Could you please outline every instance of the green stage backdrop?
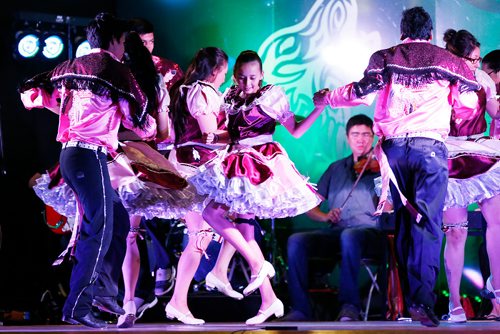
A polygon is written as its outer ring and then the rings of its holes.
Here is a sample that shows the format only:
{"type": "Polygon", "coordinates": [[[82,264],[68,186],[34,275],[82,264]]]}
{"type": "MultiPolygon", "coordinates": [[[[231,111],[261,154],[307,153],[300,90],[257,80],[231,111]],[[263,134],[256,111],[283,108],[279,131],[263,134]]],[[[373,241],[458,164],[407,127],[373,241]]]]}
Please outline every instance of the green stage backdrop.
{"type": "MultiPolygon", "coordinates": [[[[367,0],[153,0],[143,2],[129,1],[118,1],[118,14],[127,17],[146,17],[156,25],[156,54],[169,58],[179,63],[185,69],[191,58],[200,47],[215,46],[223,48],[230,57],[230,74],[236,57],[242,50],[251,49],[258,51],[264,61],[265,81],[284,87],[296,116],[305,116],[314,108],[311,99],[314,92],[324,87],[337,87],[360,78],[371,54],[376,50],[390,46],[399,42],[399,24],[402,10],[415,6],[422,6],[433,16],[434,28],[434,44],[443,46],[442,35],[447,28],[466,29],[473,33],[481,43],[482,56],[494,49],[500,48],[500,1],[421,0],[407,1],[367,0]]],[[[300,172],[309,177],[315,183],[331,162],[350,154],[345,138],[345,125],[348,118],[360,112],[373,117],[373,106],[333,110],[327,108],[308,132],[299,139],[294,139],[283,127],[279,127],[274,137],[283,144],[300,172]]],[[[477,275],[477,249],[481,238],[470,238],[467,248],[474,251],[467,253],[466,266],[476,267],[469,279],[477,284],[464,284],[463,291],[477,296],[481,280],[477,275]]],[[[280,221],[276,228],[306,229],[319,226],[302,215],[294,218],[292,224],[288,221],[280,221]]],[[[447,290],[443,269],[438,286],[438,290],[447,290]]],[[[230,75],[223,88],[231,84],[230,75]]]]}
{"type": "MultiPolygon", "coordinates": [[[[280,85],[285,89],[297,116],[306,116],[312,109],[311,98],[314,92],[323,87],[333,88],[360,78],[372,51],[398,43],[400,14],[403,9],[419,5],[427,9],[432,15],[435,26],[435,44],[442,45],[442,34],[447,28],[468,29],[482,42],[482,54],[500,48],[500,0],[213,0],[53,0],[47,1],[25,0],[10,3],[0,13],[3,36],[0,40],[0,71],[2,75],[0,99],[1,128],[0,139],[0,189],[14,193],[16,196],[4,196],[0,206],[2,217],[0,223],[3,236],[0,258],[0,267],[8,270],[0,278],[0,309],[22,309],[26,305],[39,305],[41,292],[57,284],[55,269],[49,265],[61,251],[62,239],[47,228],[40,213],[44,206],[27,184],[33,174],[51,167],[59,157],[60,144],[55,141],[58,118],[48,111],[25,111],[16,89],[21,80],[53,67],[54,63],[38,59],[19,61],[12,58],[15,32],[11,10],[57,14],[90,18],[100,11],[115,11],[121,17],[146,17],[156,25],[156,54],[175,60],[185,69],[191,58],[200,47],[213,45],[223,48],[230,57],[232,66],[236,57],[243,49],[257,50],[263,58],[266,81],[280,85]],[[23,210],[17,209],[21,203],[23,210]]],[[[275,136],[284,146],[300,171],[315,182],[331,162],[350,154],[345,141],[345,123],[350,116],[359,112],[373,116],[373,107],[360,107],[352,109],[326,110],[307,133],[301,139],[295,139],[279,126],[275,136]]],[[[290,221],[276,222],[276,230],[283,244],[290,229],[304,229],[319,225],[306,220],[303,215],[290,221]]],[[[477,263],[476,252],[467,251],[466,263],[477,263]]],[[[471,238],[472,247],[477,250],[477,238],[471,238]]],[[[229,75],[225,88],[231,83],[229,75]]],[[[439,288],[446,285],[441,279],[439,288]]]]}
{"type": "MultiPolygon", "coordinates": [[[[388,47],[399,42],[399,23],[402,10],[418,5],[424,7],[433,17],[435,33],[434,43],[442,46],[443,32],[449,28],[470,30],[482,43],[482,55],[500,46],[500,1],[423,0],[419,1],[353,0],[153,0],[144,2],[118,1],[118,14],[127,17],[141,16],[153,21],[156,29],[156,54],[175,60],[185,68],[198,48],[211,45],[223,48],[229,55],[231,68],[239,52],[246,49],[257,50],[264,60],[265,81],[283,86],[289,98],[292,108],[298,116],[305,116],[313,109],[312,98],[314,92],[324,87],[336,87],[360,78],[371,54],[378,49],[388,47]]],[[[345,123],[352,114],[363,113],[373,117],[373,106],[333,110],[327,108],[310,130],[301,138],[295,140],[283,127],[278,127],[275,138],[282,143],[300,171],[315,182],[331,162],[350,153],[345,140],[345,123]]],[[[232,81],[229,74],[226,86],[232,81]]]]}

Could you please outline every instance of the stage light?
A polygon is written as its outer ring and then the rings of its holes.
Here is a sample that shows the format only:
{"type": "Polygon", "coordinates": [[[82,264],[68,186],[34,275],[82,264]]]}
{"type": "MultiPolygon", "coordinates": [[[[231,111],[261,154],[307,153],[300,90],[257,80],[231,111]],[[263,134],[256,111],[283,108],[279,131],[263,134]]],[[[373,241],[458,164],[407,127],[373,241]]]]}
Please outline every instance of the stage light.
{"type": "Polygon", "coordinates": [[[63,38],[59,35],[55,34],[50,34],[52,35],[48,35],[48,37],[44,38],[44,44],[45,44],[43,48],[42,53],[47,59],[54,59],[59,57],[62,53],[65,47],[63,38]]]}
{"type": "Polygon", "coordinates": [[[74,17],[52,14],[29,12],[17,12],[13,28],[16,43],[12,45],[12,49],[14,58],[23,61],[61,61],[83,55],[89,53],[91,48],[88,43],[84,43],[86,39],[86,27],[91,18],[74,17]]]}
{"type": "Polygon", "coordinates": [[[72,57],[80,57],[89,53],[91,49],[90,45],[87,40],[86,35],[86,29],[82,21],[84,21],[80,19],[80,25],[75,25],[71,27],[70,39],[72,43],[70,44],[72,47],[71,53],[72,57]]]}
{"type": "Polygon", "coordinates": [[[473,268],[464,267],[463,272],[464,276],[470,280],[470,281],[476,288],[481,289],[485,286],[485,283],[483,279],[482,275],[477,269],[473,268]]]}
{"type": "Polygon", "coordinates": [[[86,40],[84,40],[77,46],[75,56],[78,57],[89,54],[91,50],[91,47],[88,41],[86,40]]]}
{"type": "Polygon", "coordinates": [[[17,41],[17,50],[19,54],[24,58],[31,58],[35,56],[38,52],[40,47],[39,44],[39,38],[37,34],[31,33],[24,33],[20,32],[16,37],[17,41]]]}
{"type": "Polygon", "coordinates": [[[17,47],[17,51],[15,55],[16,58],[34,59],[46,59],[50,60],[62,58],[63,52],[67,46],[66,45],[66,37],[64,33],[56,32],[42,32],[38,30],[27,30],[25,31],[19,31],[16,35],[17,47]]]}

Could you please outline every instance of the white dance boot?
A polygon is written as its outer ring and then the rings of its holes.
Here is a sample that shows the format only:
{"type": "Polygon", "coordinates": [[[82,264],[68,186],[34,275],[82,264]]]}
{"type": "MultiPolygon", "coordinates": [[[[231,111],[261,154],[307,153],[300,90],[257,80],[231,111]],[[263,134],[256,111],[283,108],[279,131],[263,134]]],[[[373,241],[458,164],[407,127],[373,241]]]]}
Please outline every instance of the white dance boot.
{"type": "Polygon", "coordinates": [[[257,325],[262,323],[266,321],[270,316],[274,315],[279,318],[283,316],[284,312],[284,306],[281,300],[277,299],[265,310],[259,310],[257,315],[256,316],[251,318],[246,321],[246,325],[257,325]]]}
{"type": "Polygon", "coordinates": [[[125,314],[118,317],[117,326],[119,328],[129,328],[133,327],[137,318],[136,317],[136,306],[134,300],[129,300],[131,301],[127,301],[123,306],[124,311],[125,309],[125,314]]]}
{"type": "Polygon", "coordinates": [[[491,279],[492,281],[492,276],[489,276],[489,277],[486,282],[486,287],[494,296],[493,300],[494,299],[495,299],[497,304],[500,304],[500,289],[495,290],[492,284],[491,279]]]}
{"type": "Polygon", "coordinates": [[[243,299],[244,296],[240,293],[236,291],[232,288],[231,284],[229,283],[226,285],[220,280],[211,272],[209,272],[206,277],[205,282],[206,280],[206,288],[210,291],[216,289],[220,292],[231,298],[239,300],[243,299]]]}
{"type": "Polygon", "coordinates": [[[172,306],[168,303],[165,309],[166,315],[167,318],[172,319],[176,319],[185,324],[192,325],[201,325],[205,323],[206,322],[202,319],[194,318],[192,314],[190,312],[186,314],[184,314],[176,309],[172,306]]]}
{"type": "Polygon", "coordinates": [[[455,323],[465,323],[467,320],[465,312],[462,306],[461,305],[453,308],[454,304],[450,303],[449,304],[448,322],[455,323]],[[462,310],[461,311],[461,312],[458,311],[462,310]]]}
{"type": "Polygon", "coordinates": [[[266,277],[272,278],[275,274],[275,270],[272,265],[272,264],[265,260],[258,274],[256,275],[251,275],[251,280],[247,287],[243,290],[243,294],[246,296],[250,294],[259,288],[263,283],[266,277]]]}

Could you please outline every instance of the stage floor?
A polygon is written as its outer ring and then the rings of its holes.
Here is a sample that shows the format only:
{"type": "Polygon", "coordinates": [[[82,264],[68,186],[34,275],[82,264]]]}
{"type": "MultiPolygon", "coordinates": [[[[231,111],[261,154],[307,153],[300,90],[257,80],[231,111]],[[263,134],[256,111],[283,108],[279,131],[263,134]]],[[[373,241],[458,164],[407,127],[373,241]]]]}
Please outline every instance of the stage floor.
{"type": "Polygon", "coordinates": [[[275,333],[340,333],[344,334],[365,333],[381,334],[386,333],[396,333],[400,334],[407,333],[426,333],[430,332],[449,333],[460,333],[464,334],[482,332],[490,334],[495,333],[500,333],[500,321],[470,321],[464,324],[453,324],[442,321],[439,327],[435,328],[424,327],[419,323],[408,321],[373,321],[363,322],[359,321],[346,323],[334,322],[268,322],[258,326],[247,326],[241,323],[209,323],[199,326],[190,326],[172,322],[160,323],[140,323],[129,329],[119,329],[112,325],[105,329],[92,329],[82,326],[67,325],[25,326],[0,326],[0,333],[97,333],[130,332],[153,333],[163,333],[167,332],[184,334],[189,333],[211,332],[227,334],[240,332],[245,333],[260,333],[264,332],[275,333]]]}

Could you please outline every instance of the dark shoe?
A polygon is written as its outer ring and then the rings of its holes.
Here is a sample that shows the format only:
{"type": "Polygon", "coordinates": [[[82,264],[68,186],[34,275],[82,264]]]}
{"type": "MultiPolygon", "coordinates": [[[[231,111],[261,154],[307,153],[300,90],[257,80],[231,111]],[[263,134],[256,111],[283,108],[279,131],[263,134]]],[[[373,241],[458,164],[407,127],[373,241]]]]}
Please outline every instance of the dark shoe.
{"type": "Polygon", "coordinates": [[[124,302],[123,310],[124,309],[126,313],[125,315],[120,315],[118,318],[117,323],[117,327],[120,328],[129,328],[133,327],[137,318],[136,317],[136,311],[137,313],[135,301],[134,303],[133,299],[128,301],[124,302]]]}
{"type": "Polygon", "coordinates": [[[114,297],[113,297],[94,296],[93,302],[92,305],[96,307],[101,311],[119,315],[123,315],[126,313],[125,312],[122,307],[119,306],[116,301],[114,297]]]}
{"type": "Polygon", "coordinates": [[[342,321],[340,322],[347,321],[360,321],[361,319],[360,315],[360,311],[356,306],[349,304],[344,304],[341,309],[337,318],[337,321],[342,321]]]}
{"type": "Polygon", "coordinates": [[[72,318],[68,316],[63,315],[62,317],[62,321],[68,323],[72,325],[79,325],[80,323],[72,318]]]}
{"type": "Polygon", "coordinates": [[[420,321],[421,324],[428,327],[435,327],[439,326],[440,322],[438,318],[430,307],[421,304],[419,305],[414,304],[409,308],[409,312],[413,321],[420,321]]]}
{"type": "Polygon", "coordinates": [[[161,268],[157,269],[156,273],[155,292],[155,296],[161,296],[169,292],[173,288],[175,283],[176,270],[173,266],[166,269],[161,268]]]}
{"type": "MultiPolygon", "coordinates": [[[[156,296],[150,301],[143,301],[143,302],[137,309],[137,314],[136,318],[139,319],[143,316],[144,312],[149,309],[154,307],[158,302],[158,298],[156,296]]],[[[136,302],[137,306],[138,305],[140,304],[136,302]]]]}
{"type": "Polygon", "coordinates": [[[107,327],[107,323],[99,319],[95,318],[92,314],[93,313],[88,313],[88,314],[82,317],[72,317],[63,315],[62,319],[63,321],[73,325],[78,325],[80,324],[88,327],[97,328],[103,328],[107,327]]]}
{"type": "Polygon", "coordinates": [[[287,314],[283,317],[275,319],[274,321],[277,322],[295,322],[310,321],[311,319],[303,313],[301,311],[293,310],[287,314]]]}

